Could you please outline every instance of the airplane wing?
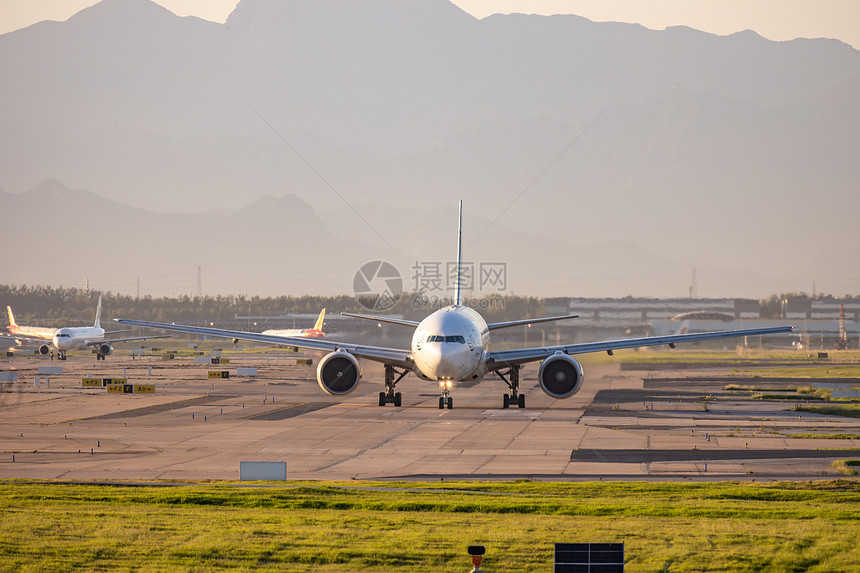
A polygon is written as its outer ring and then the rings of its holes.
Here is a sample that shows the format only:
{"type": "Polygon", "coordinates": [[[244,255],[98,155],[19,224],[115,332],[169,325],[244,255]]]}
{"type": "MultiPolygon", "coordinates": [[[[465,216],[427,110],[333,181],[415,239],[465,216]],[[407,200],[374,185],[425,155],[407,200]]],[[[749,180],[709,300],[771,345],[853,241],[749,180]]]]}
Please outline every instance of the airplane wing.
{"type": "Polygon", "coordinates": [[[488,368],[492,370],[542,360],[554,354],[560,352],[570,355],[604,351],[610,352],[614,350],[647,346],[668,345],[687,342],[790,332],[795,328],[792,326],[720,331],[635,338],[554,346],[498,351],[488,353],[488,368]]]}
{"type": "Polygon", "coordinates": [[[580,315],[566,315],[564,316],[546,317],[540,318],[516,320],[514,321],[500,322],[488,324],[488,330],[492,330],[511,327],[521,325],[526,325],[547,322],[576,318],[580,315]]]}
{"type": "Polygon", "coordinates": [[[170,338],[172,335],[153,335],[151,336],[145,336],[109,339],[106,339],[94,341],[87,341],[86,344],[88,346],[94,346],[105,343],[116,343],[133,341],[138,340],[159,339],[166,338],[170,338]]]}
{"type": "Polygon", "coordinates": [[[267,335],[251,332],[153,322],[118,318],[114,321],[124,324],[200,335],[243,340],[279,345],[287,345],[307,349],[331,352],[339,350],[348,352],[357,357],[392,365],[411,370],[413,365],[411,352],[408,350],[368,346],[325,340],[317,338],[290,337],[267,335]]]}
{"type": "Polygon", "coordinates": [[[420,322],[401,319],[369,315],[365,315],[353,313],[341,312],[340,314],[344,316],[376,321],[406,326],[417,327],[420,322]]]}

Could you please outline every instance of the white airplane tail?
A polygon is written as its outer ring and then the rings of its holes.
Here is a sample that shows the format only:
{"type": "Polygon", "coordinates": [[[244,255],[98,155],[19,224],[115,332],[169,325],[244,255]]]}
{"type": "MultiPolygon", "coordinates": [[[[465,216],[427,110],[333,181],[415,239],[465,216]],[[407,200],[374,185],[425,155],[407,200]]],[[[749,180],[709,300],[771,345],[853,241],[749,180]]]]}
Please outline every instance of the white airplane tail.
{"type": "Polygon", "coordinates": [[[462,304],[462,292],[461,287],[462,285],[461,280],[462,262],[461,258],[462,254],[462,200],[459,200],[458,232],[457,261],[457,273],[454,305],[459,306],[462,304]]]}
{"type": "Polygon", "coordinates": [[[321,332],[323,328],[324,320],[326,310],[327,309],[323,308],[320,313],[318,318],[313,328],[314,330],[319,331],[321,332]]]}
{"type": "Polygon", "coordinates": [[[100,319],[102,307],[102,295],[100,295],[97,308],[95,319],[93,327],[96,328],[101,328],[100,325],[100,319]]]}
{"type": "Polygon", "coordinates": [[[7,306],[7,309],[9,321],[9,326],[14,328],[18,328],[18,326],[15,320],[11,306],[7,306]]]}

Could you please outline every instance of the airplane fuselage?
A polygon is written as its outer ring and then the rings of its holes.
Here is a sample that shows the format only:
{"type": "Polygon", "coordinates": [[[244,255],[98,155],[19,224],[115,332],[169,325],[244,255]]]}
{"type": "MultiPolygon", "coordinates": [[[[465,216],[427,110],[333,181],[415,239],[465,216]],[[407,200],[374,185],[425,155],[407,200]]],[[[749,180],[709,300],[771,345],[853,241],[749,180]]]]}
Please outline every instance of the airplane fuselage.
{"type": "Polygon", "coordinates": [[[275,330],[273,329],[264,331],[260,334],[275,336],[309,338],[321,338],[325,337],[325,333],[319,330],[313,329],[289,329],[275,330]]]}
{"type": "Polygon", "coordinates": [[[413,334],[411,348],[416,374],[425,379],[442,382],[454,382],[479,379],[486,373],[485,356],[489,349],[489,330],[486,322],[481,315],[469,307],[452,305],[434,312],[420,322],[413,334]]]}
{"type": "Polygon", "coordinates": [[[52,339],[58,329],[53,328],[31,327],[21,327],[11,325],[6,328],[12,336],[19,335],[48,340],[52,340],[52,339]]]}
{"type": "Polygon", "coordinates": [[[57,330],[52,339],[53,344],[59,350],[64,352],[70,350],[82,350],[89,347],[91,342],[99,342],[104,341],[105,330],[99,327],[70,327],[68,328],[61,328],[57,330]]]}

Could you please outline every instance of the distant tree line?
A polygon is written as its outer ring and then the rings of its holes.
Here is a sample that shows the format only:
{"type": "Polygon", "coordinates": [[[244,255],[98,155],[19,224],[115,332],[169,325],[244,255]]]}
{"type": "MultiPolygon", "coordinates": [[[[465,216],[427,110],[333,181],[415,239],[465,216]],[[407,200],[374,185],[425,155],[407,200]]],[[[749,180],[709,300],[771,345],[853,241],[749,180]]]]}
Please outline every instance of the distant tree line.
{"type": "MultiPolygon", "coordinates": [[[[99,295],[103,295],[103,320],[121,317],[164,322],[232,319],[236,316],[279,316],[291,314],[315,314],[325,307],[329,313],[352,312],[368,314],[399,314],[409,319],[419,320],[445,303],[413,293],[403,293],[394,305],[384,310],[369,310],[353,296],[282,296],[276,297],[220,296],[137,297],[109,292],[100,293],[77,288],[33,286],[0,285],[0,304],[11,306],[19,325],[57,324],[66,325],[83,325],[93,322],[99,295]]],[[[544,312],[543,300],[535,297],[503,296],[494,295],[479,301],[469,301],[489,322],[514,318],[542,316],[544,312]]]]}

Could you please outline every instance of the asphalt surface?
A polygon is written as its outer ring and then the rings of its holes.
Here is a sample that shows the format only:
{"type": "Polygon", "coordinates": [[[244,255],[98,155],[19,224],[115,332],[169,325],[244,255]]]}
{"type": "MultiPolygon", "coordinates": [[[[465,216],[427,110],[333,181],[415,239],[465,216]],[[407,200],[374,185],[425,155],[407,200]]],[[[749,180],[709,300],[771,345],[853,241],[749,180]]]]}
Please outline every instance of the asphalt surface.
{"type": "Polygon", "coordinates": [[[453,390],[454,410],[440,410],[434,384],[409,376],[396,387],[403,393],[403,407],[377,406],[377,393],[383,389],[381,366],[364,364],[364,381],[354,393],[340,399],[323,394],[316,381],[314,367],[296,365],[296,353],[228,354],[230,365],[196,364],[191,357],[162,360],[156,356],[135,359],[116,354],[98,362],[89,355],[73,355],[65,363],[37,357],[0,358],[0,372],[17,372],[18,382],[3,382],[0,394],[0,478],[103,481],[122,480],[238,480],[240,461],[287,461],[288,479],[351,480],[539,479],[544,480],[802,480],[844,477],[829,466],[835,459],[860,459],[860,439],[803,439],[793,434],[860,434],[860,420],[793,411],[795,402],[755,400],[724,390],[729,372],[689,370],[667,373],[657,389],[646,383],[655,373],[621,369],[619,365],[586,366],[584,388],[569,400],[552,400],[537,387],[535,365],[525,368],[521,382],[527,408],[501,409],[504,384],[491,378],[453,390]],[[81,388],[81,377],[123,377],[131,383],[155,384],[156,394],[109,394],[103,389],[81,388]],[[63,366],[64,372],[34,386],[39,366],[63,366]],[[236,366],[258,368],[255,378],[235,378],[236,366]],[[231,370],[230,379],[208,379],[208,370],[231,370]]]}

